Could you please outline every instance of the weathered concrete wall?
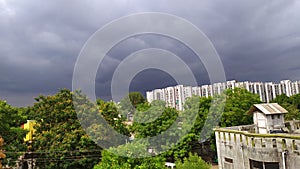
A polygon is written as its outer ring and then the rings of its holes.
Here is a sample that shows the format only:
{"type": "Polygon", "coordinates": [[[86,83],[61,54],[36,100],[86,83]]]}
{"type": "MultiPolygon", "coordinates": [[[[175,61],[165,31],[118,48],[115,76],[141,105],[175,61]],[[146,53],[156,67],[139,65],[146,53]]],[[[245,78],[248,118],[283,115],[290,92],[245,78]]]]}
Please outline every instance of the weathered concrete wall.
{"type": "Polygon", "coordinates": [[[282,156],[283,156],[283,152],[285,153],[286,169],[296,169],[300,168],[300,136],[279,134],[274,135],[268,134],[257,134],[240,131],[224,129],[216,129],[215,132],[217,148],[218,157],[219,161],[219,169],[225,169],[229,168],[240,169],[250,169],[250,159],[261,162],[279,162],[279,169],[284,169],[283,164],[284,164],[282,156]]]}

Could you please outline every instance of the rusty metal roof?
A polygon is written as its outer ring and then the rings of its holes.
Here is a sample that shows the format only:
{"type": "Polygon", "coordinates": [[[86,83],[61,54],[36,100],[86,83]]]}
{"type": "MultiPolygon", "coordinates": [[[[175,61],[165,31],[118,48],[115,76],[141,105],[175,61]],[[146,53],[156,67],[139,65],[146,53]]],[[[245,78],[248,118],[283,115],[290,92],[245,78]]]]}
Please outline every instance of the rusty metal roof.
{"type": "Polygon", "coordinates": [[[267,115],[272,114],[283,114],[288,113],[288,111],[282,107],[277,103],[265,103],[263,104],[254,104],[247,113],[247,114],[251,114],[255,112],[255,111],[259,111],[267,115]]]}

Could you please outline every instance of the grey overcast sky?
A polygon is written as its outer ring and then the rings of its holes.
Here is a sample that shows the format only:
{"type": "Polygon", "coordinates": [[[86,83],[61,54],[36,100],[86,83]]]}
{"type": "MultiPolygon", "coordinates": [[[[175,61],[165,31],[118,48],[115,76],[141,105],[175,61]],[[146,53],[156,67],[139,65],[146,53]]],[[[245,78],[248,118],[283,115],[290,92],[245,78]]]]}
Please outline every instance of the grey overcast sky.
{"type": "MultiPolygon", "coordinates": [[[[205,33],[212,42],[220,56],[224,66],[227,80],[234,79],[241,81],[279,81],[283,79],[300,80],[300,1],[296,0],[192,0],[185,1],[181,0],[76,0],[51,0],[47,1],[33,0],[0,0],[0,98],[15,106],[24,106],[32,104],[36,96],[56,93],[60,88],[72,88],[72,76],[75,63],[80,51],[85,43],[92,34],[104,25],[119,17],[140,12],[161,12],[173,14],[186,19],[195,25],[205,33]]],[[[137,50],[154,47],[166,49],[178,55],[189,65],[196,76],[199,84],[204,84],[209,82],[207,74],[200,61],[196,61],[193,53],[181,43],[170,38],[156,35],[141,35],[135,37],[131,37],[113,48],[99,67],[96,80],[96,92],[98,97],[105,99],[110,99],[110,83],[112,74],[120,62],[128,55],[137,50]]],[[[130,86],[131,90],[143,91],[176,84],[173,78],[166,73],[158,70],[148,70],[140,73],[134,78],[130,86]]]]}

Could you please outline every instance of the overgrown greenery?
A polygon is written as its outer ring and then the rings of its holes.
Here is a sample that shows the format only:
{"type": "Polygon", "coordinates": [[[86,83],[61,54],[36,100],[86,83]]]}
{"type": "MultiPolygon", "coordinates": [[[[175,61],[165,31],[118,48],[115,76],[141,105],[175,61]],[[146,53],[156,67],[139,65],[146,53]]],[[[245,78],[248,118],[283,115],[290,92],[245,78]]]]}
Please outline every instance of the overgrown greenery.
{"type": "Polygon", "coordinates": [[[25,137],[26,131],[24,131],[21,127],[22,123],[26,122],[26,117],[23,117],[18,109],[13,107],[9,105],[4,101],[0,101],[0,134],[3,138],[5,142],[3,148],[6,152],[6,157],[3,162],[3,164],[5,164],[9,163],[14,164],[14,162],[20,154],[15,152],[25,151],[27,146],[23,144],[23,138],[25,137]]]}
{"type": "Polygon", "coordinates": [[[290,97],[288,97],[284,94],[279,96],[278,96],[271,102],[275,102],[279,104],[285,108],[289,113],[285,114],[285,119],[288,120],[294,120],[292,119],[300,120],[300,94],[297,94],[290,97]]]}
{"type": "Polygon", "coordinates": [[[176,169],[210,169],[211,167],[211,165],[202,160],[201,157],[200,157],[196,154],[189,153],[189,157],[185,157],[182,163],[180,159],[177,160],[175,164],[176,164],[176,169]]]}
{"type": "MultiPolygon", "coordinates": [[[[73,106],[73,93],[68,90],[64,89],[55,95],[51,96],[41,96],[36,99],[37,101],[31,109],[31,112],[35,114],[33,120],[36,120],[38,124],[36,128],[36,137],[33,143],[33,151],[40,154],[36,164],[41,168],[47,168],[52,169],[60,168],[64,169],[79,168],[91,168],[99,161],[100,157],[101,148],[96,145],[89,137],[83,129],[77,118],[77,116],[73,106]]],[[[82,95],[83,99],[85,99],[82,95]]]]}
{"type": "Polygon", "coordinates": [[[151,157],[151,155],[151,154],[147,152],[147,148],[146,144],[145,144],[134,142],[135,143],[130,143],[114,148],[109,149],[102,152],[102,160],[99,164],[94,167],[94,169],[148,169],[161,169],[165,168],[165,158],[158,156],[151,157]],[[138,155],[146,156],[150,156],[150,157],[142,158],[138,158],[137,154],[138,155]],[[127,157],[127,156],[131,156],[132,157],[127,157]]]}
{"type": "MultiPolygon", "coordinates": [[[[97,169],[108,168],[164,168],[164,161],[176,162],[178,168],[183,168],[203,165],[204,168],[210,165],[205,163],[198,157],[190,152],[197,152],[196,147],[201,148],[199,141],[203,141],[210,140],[214,143],[214,136],[211,130],[216,124],[222,127],[249,124],[253,123],[251,116],[244,114],[253,104],[260,103],[259,96],[242,89],[238,89],[231,90],[226,90],[223,96],[205,97],[194,96],[188,99],[184,105],[185,110],[181,112],[169,107],[165,107],[165,102],[159,101],[153,101],[150,105],[141,94],[136,92],[130,94],[121,101],[119,105],[113,102],[106,102],[100,99],[95,103],[91,102],[88,98],[79,92],[74,93],[66,89],[61,90],[57,94],[50,96],[40,96],[36,98],[36,103],[32,106],[25,108],[15,108],[9,105],[5,101],[0,101],[0,134],[4,138],[5,142],[4,148],[6,152],[23,152],[27,150],[27,145],[22,142],[26,132],[19,127],[28,119],[37,121],[35,140],[32,145],[32,149],[37,155],[37,165],[41,168],[62,168],[66,169],[77,168],[93,168],[97,169]],[[111,152],[125,155],[131,151],[146,150],[149,143],[143,143],[135,141],[125,144],[129,140],[113,140],[115,134],[110,132],[109,127],[125,136],[135,135],[135,140],[142,138],[149,138],[163,133],[168,130],[172,130],[164,141],[167,146],[172,146],[172,148],[156,157],[148,158],[130,158],[117,155],[111,152]],[[113,145],[109,150],[103,151],[102,147],[96,145],[104,142],[113,145]],[[131,126],[126,123],[128,113],[134,114],[134,120],[131,126]],[[176,145],[172,144],[171,140],[183,133],[185,133],[176,145]],[[176,122],[178,123],[176,128],[170,128],[176,122]],[[108,124],[98,123],[102,120],[108,124]],[[205,129],[207,132],[201,132],[205,129]],[[194,124],[189,122],[194,121],[194,124]]],[[[289,98],[283,95],[278,97],[273,101],[279,103],[290,112],[286,116],[287,120],[294,119],[300,119],[300,95],[295,95],[289,98]]],[[[6,153],[7,159],[14,161],[21,154],[13,153],[6,153]]],[[[156,145],[156,147],[163,149],[160,145],[156,145]]],[[[215,149],[213,143],[211,150],[215,149]]]]}

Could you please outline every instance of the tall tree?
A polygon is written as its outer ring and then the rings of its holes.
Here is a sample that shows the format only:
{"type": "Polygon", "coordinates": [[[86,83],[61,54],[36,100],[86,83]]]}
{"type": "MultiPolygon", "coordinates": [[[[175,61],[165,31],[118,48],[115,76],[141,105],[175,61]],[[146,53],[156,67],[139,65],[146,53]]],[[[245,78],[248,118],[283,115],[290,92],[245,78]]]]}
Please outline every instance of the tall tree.
{"type": "MultiPolygon", "coordinates": [[[[40,168],[60,168],[64,169],[83,168],[93,168],[94,165],[99,162],[101,149],[91,140],[82,127],[77,117],[77,115],[73,106],[73,93],[66,89],[64,89],[52,96],[41,96],[36,99],[37,101],[32,108],[32,111],[36,113],[33,120],[36,120],[38,124],[36,127],[36,138],[33,144],[35,154],[38,154],[37,163],[40,168]]],[[[88,102],[86,98],[82,95],[78,95],[77,101],[88,102]]],[[[90,110],[88,106],[83,108],[90,110]]]]}
{"type": "Polygon", "coordinates": [[[146,101],[143,95],[139,92],[130,92],[128,95],[123,98],[120,102],[120,108],[119,110],[122,115],[125,116],[129,113],[134,113],[138,105],[146,102],[146,101]]]}
{"type": "Polygon", "coordinates": [[[224,111],[222,114],[222,117],[220,122],[220,126],[225,127],[243,125],[249,124],[253,124],[253,121],[252,116],[247,115],[246,112],[250,109],[253,104],[257,104],[261,102],[258,95],[253,94],[249,92],[245,89],[239,88],[235,88],[234,90],[228,89],[230,90],[226,90],[226,102],[225,106],[224,111]]]}
{"type": "Polygon", "coordinates": [[[292,119],[300,120],[300,94],[292,95],[294,96],[289,97],[284,94],[277,96],[272,102],[280,104],[281,106],[285,108],[288,112],[289,113],[285,114],[285,119],[288,120],[294,120],[292,119]]]}
{"type": "Polygon", "coordinates": [[[128,129],[124,123],[127,120],[126,117],[122,116],[121,115],[115,103],[111,101],[107,102],[99,99],[97,101],[97,107],[98,105],[99,112],[108,123],[111,127],[119,133],[128,136],[130,136],[130,133],[128,129]]]}

